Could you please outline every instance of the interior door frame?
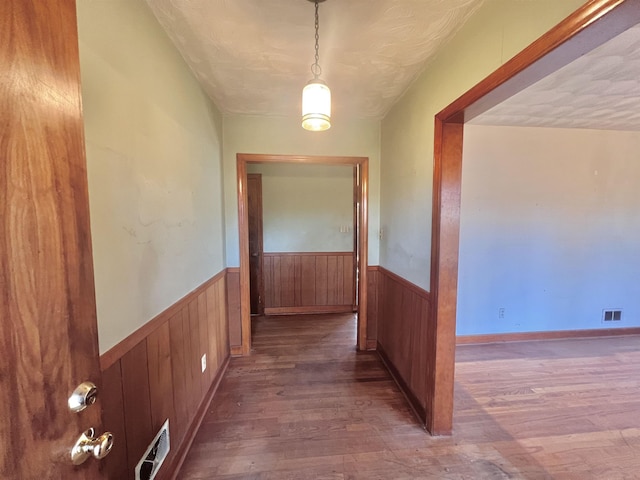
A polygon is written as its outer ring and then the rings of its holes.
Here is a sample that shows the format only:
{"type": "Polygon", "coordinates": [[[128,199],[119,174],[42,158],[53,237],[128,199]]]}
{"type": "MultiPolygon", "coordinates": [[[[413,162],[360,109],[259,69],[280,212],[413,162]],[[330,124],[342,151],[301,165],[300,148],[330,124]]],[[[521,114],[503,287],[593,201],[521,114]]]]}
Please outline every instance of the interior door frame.
{"type": "Polygon", "coordinates": [[[358,167],[360,178],[360,196],[361,200],[359,241],[360,245],[358,272],[358,300],[357,350],[367,350],[367,276],[368,254],[368,207],[369,157],[288,155],[258,154],[237,153],[237,178],[240,278],[240,302],[242,355],[249,355],[251,351],[251,328],[249,282],[248,206],[247,191],[247,163],[279,163],[341,165],[358,167]]]}
{"type": "Polygon", "coordinates": [[[441,111],[435,117],[431,275],[431,317],[434,322],[432,348],[426,356],[432,366],[428,383],[432,387],[429,393],[432,408],[427,411],[427,428],[433,435],[450,434],[453,423],[453,398],[456,334],[456,317],[463,137],[464,123],[472,119],[640,22],[640,0],[591,0],[441,111]]]}

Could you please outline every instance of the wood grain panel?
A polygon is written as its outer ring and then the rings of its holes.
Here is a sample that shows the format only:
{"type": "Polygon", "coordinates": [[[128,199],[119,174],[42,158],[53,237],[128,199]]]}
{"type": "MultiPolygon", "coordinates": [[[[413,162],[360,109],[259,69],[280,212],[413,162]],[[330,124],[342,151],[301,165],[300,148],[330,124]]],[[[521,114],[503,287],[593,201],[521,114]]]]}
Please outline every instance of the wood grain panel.
{"type": "Polygon", "coordinates": [[[207,355],[206,363],[208,365],[203,373],[200,367],[202,390],[202,394],[204,395],[208,389],[212,379],[212,369],[210,368],[211,358],[209,354],[209,335],[213,333],[209,331],[209,324],[207,302],[207,294],[206,291],[200,294],[198,298],[198,317],[200,332],[200,344],[198,353],[198,357],[200,361],[200,366],[202,363],[202,356],[207,355]]]}
{"type": "Polygon", "coordinates": [[[282,253],[264,253],[265,288],[265,314],[277,314],[323,312],[343,312],[353,310],[354,296],[354,255],[350,252],[286,252],[282,253]]]}
{"type": "Polygon", "coordinates": [[[370,276],[377,285],[377,289],[369,288],[369,295],[376,290],[377,300],[377,312],[377,322],[376,326],[378,349],[384,362],[409,400],[422,422],[426,421],[430,366],[427,359],[430,323],[430,302],[429,293],[385,269],[379,266],[376,272],[369,271],[370,276]]]}
{"type": "Polygon", "coordinates": [[[293,315],[329,313],[346,313],[353,312],[353,307],[350,305],[314,305],[310,306],[280,307],[265,308],[265,315],[293,315]]]}
{"type": "Polygon", "coordinates": [[[224,279],[215,285],[217,301],[217,314],[215,319],[217,326],[218,357],[217,368],[219,372],[223,364],[229,357],[230,352],[229,333],[229,329],[226,302],[226,279],[224,279]]]}
{"type": "Polygon", "coordinates": [[[102,410],[103,426],[105,430],[113,433],[115,440],[113,448],[107,457],[102,460],[103,467],[109,479],[126,479],[128,463],[125,419],[123,415],[124,407],[123,385],[120,360],[118,361],[102,372],[102,383],[99,387],[99,392],[102,402],[102,410]]]}
{"type": "Polygon", "coordinates": [[[370,265],[367,278],[368,284],[368,312],[367,335],[367,350],[374,350],[377,348],[378,326],[378,299],[379,277],[379,267],[370,265]]]}
{"type": "Polygon", "coordinates": [[[166,420],[169,419],[171,428],[175,423],[176,418],[174,404],[174,387],[173,383],[170,332],[170,322],[166,322],[147,337],[147,350],[152,427],[152,432],[157,433],[166,420]]]}
{"type": "MultiPolygon", "coordinates": [[[[278,305],[282,305],[281,290],[282,290],[281,265],[282,257],[278,256],[272,258],[272,271],[271,275],[272,279],[271,289],[272,293],[272,303],[278,305]]],[[[265,308],[267,305],[265,303],[265,308]]]]}
{"type": "Polygon", "coordinates": [[[146,340],[141,342],[121,358],[122,380],[122,387],[124,403],[124,416],[126,428],[126,437],[128,464],[128,471],[127,478],[132,479],[135,467],[155,435],[152,424],[148,366],[147,346],[146,340]]]}
{"type": "Polygon", "coordinates": [[[188,330],[185,326],[183,312],[181,311],[172,317],[169,322],[171,349],[171,363],[174,389],[173,394],[175,410],[175,424],[171,425],[171,435],[174,441],[180,442],[183,439],[191,412],[190,407],[189,394],[192,390],[193,381],[190,374],[189,361],[191,357],[190,342],[190,338],[188,330]]]}
{"type": "Polygon", "coordinates": [[[240,293],[240,273],[238,268],[227,268],[226,277],[226,311],[227,317],[229,345],[232,347],[241,347],[242,343],[242,326],[241,322],[240,293]]]}
{"type": "Polygon", "coordinates": [[[328,256],[316,256],[315,273],[315,281],[316,285],[315,298],[315,305],[328,305],[328,286],[329,282],[328,267],[328,256]]]}
{"type": "MultiPolygon", "coordinates": [[[[217,296],[218,290],[218,285],[215,285],[206,290],[206,316],[209,335],[207,336],[208,348],[207,352],[208,360],[207,358],[208,364],[207,370],[211,372],[208,378],[212,379],[220,364],[218,350],[218,338],[221,333],[218,327],[218,322],[216,321],[218,313],[218,300],[217,296]]],[[[224,288],[224,282],[221,282],[220,286],[224,288]]]]}
{"type": "Polygon", "coordinates": [[[280,306],[295,306],[295,257],[289,256],[283,256],[280,261],[280,306]]]}
{"type": "Polygon", "coordinates": [[[274,286],[273,269],[273,257],[265,256],[263,254],[263,273],[264,281],[265,301],[265,305],[270,305],[275,303],[273,287],[274,286]]]}
{"type": "Polygon", "coordinates": [[[315,296],[316,286],[315,263],[315,256],[301,256],[300,259],[301,266],[300,273],[300,279],[301,301],[300,305],[316,305],[315,296]]]}
{"type": "Polygon", "coordinates": [[[201,343],[200,320],[198,312],[198,301],[197,298],[188,303],[189,332],[190,334],[191,356],[190,363],[191,377],[193,380],[193,387],[196,394],[191,397],[191,410],[194,411],[197,407],[198,401],[201,397],[204,391],[204,386],[201,373],[201,354],[200,356],[201,343]]]}
{"type": "MultiPolygon", "coordinates": [[[[341,275],[342,272],[338,270],[338,257],[334,256],[327,256],[327,292],[326,301],[328,305],[342,304],[342,290],[341,292],[342,285],[339,284],[341,275]],[[340,300],[338,300],[338,296],[340,296],[340,300]]],[[[343,267],[341,263],[339,267],[343,267]]]]}
{"type": "Polygon", "coordinates": [[[343,256],[343,267],[342,276],[343,274],[342,304],[352,304],[355,308],[355,257],[348,259],[343,256]]]}

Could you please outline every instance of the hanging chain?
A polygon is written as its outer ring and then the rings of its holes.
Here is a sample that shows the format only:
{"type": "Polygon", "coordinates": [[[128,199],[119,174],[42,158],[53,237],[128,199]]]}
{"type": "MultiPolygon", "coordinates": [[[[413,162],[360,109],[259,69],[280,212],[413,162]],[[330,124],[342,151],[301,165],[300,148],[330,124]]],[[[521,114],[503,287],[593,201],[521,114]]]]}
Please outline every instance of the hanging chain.
{"type": "Polygon", "coordinates": [[[322,74],[322,70],[319,64],[319,4],[318,0],[316,0],[315,3],[315,63],[312,65],[311,70],[314,76],[314,79],[316,79],[322,74]]]}

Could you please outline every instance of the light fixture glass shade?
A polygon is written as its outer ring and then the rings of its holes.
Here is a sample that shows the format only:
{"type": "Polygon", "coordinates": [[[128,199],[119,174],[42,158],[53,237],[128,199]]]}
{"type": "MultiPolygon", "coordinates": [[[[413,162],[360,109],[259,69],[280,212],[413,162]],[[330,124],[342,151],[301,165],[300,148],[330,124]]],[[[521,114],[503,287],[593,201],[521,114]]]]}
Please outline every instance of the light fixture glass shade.
{"type": "Polygon", "coordinates": [[[330,128],[331,106],[331,92],[327,85],[320,79],[313,79],[307,83],[303,90],[302,97],[302,127],[307,130],[316,131],[323,131],[330,128]]]}

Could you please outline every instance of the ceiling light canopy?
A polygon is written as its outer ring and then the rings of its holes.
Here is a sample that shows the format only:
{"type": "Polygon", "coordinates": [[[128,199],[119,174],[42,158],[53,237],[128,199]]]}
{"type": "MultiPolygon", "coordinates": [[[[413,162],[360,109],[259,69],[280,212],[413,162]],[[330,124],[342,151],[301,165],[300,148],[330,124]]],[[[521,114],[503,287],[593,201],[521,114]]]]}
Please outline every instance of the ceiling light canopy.
{"type": "Polygon", "coordinates": [[[311,131],[323,131],[330,128],[331,106],[331,93],[329,88],[326,84],[320,77],[322,70],[319,64],[319,3],[326,0],[308,0],[315,4],[315,61],[310,68],[314,78],[309,81],[303,89],[302,96],[302,127],[311,131]]]}

